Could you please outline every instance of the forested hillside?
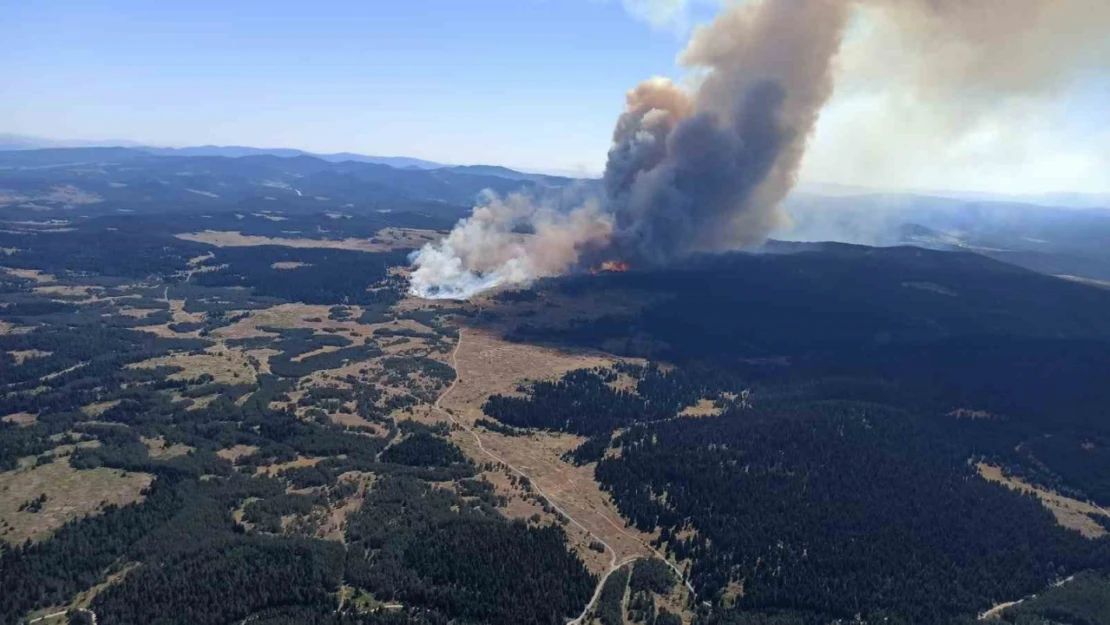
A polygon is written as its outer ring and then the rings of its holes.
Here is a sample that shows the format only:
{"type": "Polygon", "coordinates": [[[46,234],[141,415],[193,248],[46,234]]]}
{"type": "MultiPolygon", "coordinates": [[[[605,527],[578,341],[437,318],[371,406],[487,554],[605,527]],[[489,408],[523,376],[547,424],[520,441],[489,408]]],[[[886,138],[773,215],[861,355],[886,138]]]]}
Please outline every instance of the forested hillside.
{"type": "Polygon", "coordinates": [[[658,545],[684,566],[701,599],[715,607],[701,617],[708,623],[824,623],[861,617],[868,622],[963,622],[1001,602],[1034,594],[1074,574],[1110,567],[1110,542],[1103,536],[1110,519],[1092,506],[1082,534],[1038,498],[983,479],[982,466],[1000,466],[1007,476],[1084,501],[1110,502],[1107,443],[1110,293],[1035,274],[979,257],[917,250],[837,247],[794,254],[705,259],[684,268],[585,277],[540,285],[526,298],[537,312],[514,318],[512,298],[502,298],[494,321],[519,340],[599,347],[674,362],[678,367],[632,366],[572,371],[559,380],[521,384],[517,394],[494,396],[484,405],[486,414],[510,426],[571,432],[590,437],[567,459],[594,466],[598,478],[637,529],[660,532],[658,545]],[[641,293],[641,311],[566,322],[543,310],[608,293],[641,293]]]}
{"type": "Polygon", "coordinates": [[[161,153],[129,148],[54,148],[0,152],[0,203],[12,218],[25,214],[42,216],[42,210],[60,210],[70,219],[76,207],[79,215],[109,215],[122,211],[163,215],[176,212],[217,211],[254,212],[264,210],[301,214],[337,210],[374,215],[382,211],[430,213],[454,219],[465,213],[487,189],[504,194],[524,189],[536,191],[567,186],[571,179],[525,174],[502,168],[456,167],[429,169],[401,167],[351,160],[328,160],[308,155],[280,156],[269,154],[246,154],[238,157],[161,153]]]}
{"type": "Polygon", "coordinates": [[[92,619],[101,624],[194,623],[279,623],[442,624],[460,622],[561,624],[581,612],[598,582],[569,544],[562,521],[552,514],[526,522],[509,519],[506,495],[485,479],[499,468],[477,466],[451,441],[448,427],[428,417],[429,406],[456,376],[446,358],[459,334],[451,311],[398,308],[406,283],[394,271],[429,231],[408,228],[442,223],[427,215],[365,216],[316,214],[285,217],[272,212],[247,215],[203,213],[186,217],[108,217],[79,220],[70,227],[12,223],[0,236],[5,249],[0,268],[0,490],[0,622],[15,623],[43,616],[48,621],[92,619]],[[216,231],[215,244],[177,236],[216,231]]]}
{"type": "Polygon", "coordinates": [[[1104,507],[1110,500],[1110,384],[1110,292],[1033,273],[970,254],[832,246],[780,247],[782,253],[705,258],[672,268],[573,276],[467,303],[417,301],[407,295],[403,267],[411,250],[451,223],[445,212],[338,210],[281,211],[256,198],[192,213],[87,215],[77,207],[60,221],[13,219],[0,229],[0,413],[0,621],[13,623],[54,613],[109,624],[150,622],[325,624],[565,623],[585,612],[585,623],[692,623],[965,622],[993,606],[1037,594],[1040,600],[1000,615],[1018,624],[1065,614],[1099,614],[1100,572],[1110,567],[1104,507]],[[625,536],[634,554],[600,585],[613,550],[567,516],[579,494],[565,485],[588,486],[611,507],[613,535],[641,535],[659,554],[625,536]],[[584,358],[588,368],[548,364],[557,374],[533,381],[505,367],[459,373],[458,341],[477,334],[468,363],[584,358]],[[525,450],[512,470],[474,447],[474,437],[525,450]],[[438,400],[457,382],[466,389],[458,422],[438,400]],[[528,478],[540,466],[559,488],[557,502],[528,478]]]}

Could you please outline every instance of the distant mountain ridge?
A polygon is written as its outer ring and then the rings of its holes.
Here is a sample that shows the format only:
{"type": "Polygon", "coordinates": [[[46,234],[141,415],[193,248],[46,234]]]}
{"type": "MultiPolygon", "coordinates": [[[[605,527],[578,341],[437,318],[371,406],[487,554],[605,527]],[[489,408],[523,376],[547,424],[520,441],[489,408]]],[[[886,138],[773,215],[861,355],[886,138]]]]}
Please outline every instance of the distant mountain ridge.
{"type": "MultiPolygon", "coordinates": [[[[265,149],[241,146],[198,146],[182,148],[126,147],[64,147],[34,148],[32,139],[0,134],[0,147],[16,145],[18,149],[0,150],[0,189],[19,189],[6,204],[25,209],[30,220],[37,209],[69,205],[73,198],[56,190],[68,185],[104,202],[84,204],[88,213],[109,210],[147,211],[210,208],[242,209],[241,203],[263,198],[267,210],[393,211],[427,202],[452,205],[451,214],[462,217],[488,190],[501,195],[524,191],[568,207],[599,188],[596,180],[528,173],[496,165],[448,165],[404,157],[377,157],[349,153],[313,154],[295,149],[265,149]]],[[[833,241],[880,246],[908,244],[938,249],[968,250],[1045,273],[1110,282],[1110,252],[1104,242],[1110,237],[1110,210],[1063,208],[1016,201],[975,200],[907,193],[878,193],[841,185],[802,185],[783,203],[790,223],[772,234],[773,238],[796,241],[833,241]]]]}
{"type": "MultiPolygon", "coordinates": [[[[335,163],[354,162],[386,165],[400,169],[451,169],[459,173],[475,174],[518,180],[536,181],[542,179],[594,179],[596,175],[563,171],[550,171],[546,173],[526,172],[498,165],[481,164],[455,165],[406,156],[387,156],[369,155],[351,152],[318,153],[292,148],[263,148],[233,145],[223,146],[209,144],[197,146],[175,147],[159,147],[126,140],[61,140],[10,133],[0,133],[0,151],[76,148],[130,148],[160,155],[189,156],[219,156],[233,158],[248,156],[269,156],[288,157],[308,156],[335,163]]],[[[812,181],[803,182],[794,191],[793,196],[811,195],[825,197],[865,197],[914,198],[971,202],[998,202],[1053,207],[1088,208],[1110,208],[1110,193],[1084,193],[1064,191],[1025,195],[953,190],[894,190],[871,187],[812,181]]]]}
{"type": "Polygon", "coordinates": [[[441,163],[411,157],[393,156],[372,156],[348,152],[332,153],[314,153],[292,148],[259,148],[244,146],[226,146],[204,145],[195,147],[169,148],[141,146],[136,149],[159,155],[190,156],[219,156],[233,158],[248,156],[270,156],[287,157],[308,156],[335,163],[346,162],[357,162],[386,165],[400,169],[410,168],[430,170],[448,167],[441,163]]]}
{"type": "Polygon", "coordinates": [[[250,148],[198,148],[166,150],[122,147],[74,147],[0,151],[0,205],[8,218],[40,219],[44,210],[67,210],[79,205],[84,216],[122,211],[140,213],[205,210],[294,213],[329,211],[346,214],[418,211],[461,218],[489,191],[499,195],[521,192],[541,197],[561,196],[563,189],[578,183],[574,179],[519,172],[502,167],[484,166],[422,168],[400,160],[390,164],[353,160],[331,160],[293,150],[281,150],[275,154],[250,148]]]}
{"type": "MultiPolygon", "coordinates": [[[[331,163],[362,163],[376,165],[384,165],[401,170],[441,170],[459,174],[500,178],[525,182],[541,182],[560,186],[570,183],[574,178],[564,176],[525,172],[498,165],[451,165],[412,157],[367,155],[349,152],[327,153],[315,153],[293,148],[259,148],[247,146],[227,146],[207,145],[183,147],[164,147],[148,146],[126,141],[60,141],[10,134],[0,134],[0,152],[10,151],[29,152],[55,149],[54,155],[75,155],[103,157],[110,154],[116,159],[127,154],[117,150],[132,150],[138,153],[147,153],[159,156],[236,158],[266,156],[285,158],[308,157],[322,160],[331,163]]],[[[35,160],[33,156],[25,155],[20,161],[35,160]]],[[[47,160],[57,160],[48,156],[47,160]]]]}
{"type": "Polygon", "coordinates": [[[120,147],[140,150],[159,155],[192,156],[221,156],[234,158],[246,156],[269,155],[283,157],[310,156],[330,162],[344,162],[349,161],[388,165],[397,168],[435,169],[449,167],[445,164],[412,157],[396,156],[376,156],[348,152],[330,153],[315,153],[293,148],[261,148],[246,146],[227,146],[209,145],[178,147],[180,148],[152,146],[126,140],[82,141],[56,140],[37,137],[6,133],[0,133],[0,151],[79,148],[113,148],[120,147]]]}

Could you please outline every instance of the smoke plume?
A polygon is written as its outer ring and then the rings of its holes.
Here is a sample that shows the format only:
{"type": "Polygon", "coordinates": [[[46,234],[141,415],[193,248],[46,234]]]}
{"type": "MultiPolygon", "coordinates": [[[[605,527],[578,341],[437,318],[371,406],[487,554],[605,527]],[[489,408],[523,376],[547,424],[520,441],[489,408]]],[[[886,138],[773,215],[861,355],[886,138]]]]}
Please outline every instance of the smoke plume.
{"type": "Polygon", "coordinates": [[[1110,134],[1092,127],[1083,94],[1105,93],[1110,70],[1110,1],[1098,0],[866,0],[839,55],[836,94],[827,107],[806,158],[803,174],[811,179],[890,189],[973,189],[1009,193],[1029,193],[1097,186],[1110,162],[1110,134]]]}
{"type": "Polygon", "coordinates": [[[711,24],[696,31],[680,59],[685,66],[702,69],[707,77],[690,95],[664,80],[647,81],[629,93],[625,112],[618,121],[604,179],[608,207],[616,217],[612,245],[615,255],[639,264],[659,264],[694,252],[727,250],[761,243],[782,218],[776,207],[793,185],[797,170],[820,109],[832,93],[832,63],[840,43],[849,12],[849,4],[840,0],[789,0],[750,4],[724,13],[711,24]]]}
{"type": "Polygon", "coordinates": [[[1092,48],[1060,38],[1070,23],[1087,34],[1105,32],[1077,22],[1082,17],[1108,14],[1106,0],[752,0],[725,10],[711,22],[695,31],[679,60],[702,78],[694,89],[684,89],[665,79],[649,79],[628,92],[625,111],[617,121],[599,196],[568,212],[540,205],[525,196],[490,197],[444,239],[413,254],[412,292],[423,297],[465,298],[498,284],[523,282],[617,259],[638,267],[664,264],[694,253],[732,250],[758,245],[785,220],[779,206],[796,181],[797,173],[820,112],[833,93],[837,59],[852,13],[858,9],[877,21],[893,24],[908,42],[932,42],[932,48],[922,45],[905,80],[915,93],[954,91],[988,98],[992,93],[1036,90],[1052,83],[1062,58],[1072,61],[1092,48]],[[1038,25],[1046,23],[1056,32],[1039,34],[1038,25]]]}
{"type": "Polygon", "coordinates": [[[484,202],[473,210],[471,216],[459,222],[446,238],[426,245],[413,255],[414,268],[410,277],[411,290],[414,294],[431,299],[466,299],[479,292],[503,284],[515,284],[564,273],[578,262],[580,254],[600,247],[608,240],[611,228],[610,217],[601,213],[595,200],[589,200],[569,212],[538,203],[535,199],[519,194],[513,194],[504,199],[488,193],[484,202]]]}

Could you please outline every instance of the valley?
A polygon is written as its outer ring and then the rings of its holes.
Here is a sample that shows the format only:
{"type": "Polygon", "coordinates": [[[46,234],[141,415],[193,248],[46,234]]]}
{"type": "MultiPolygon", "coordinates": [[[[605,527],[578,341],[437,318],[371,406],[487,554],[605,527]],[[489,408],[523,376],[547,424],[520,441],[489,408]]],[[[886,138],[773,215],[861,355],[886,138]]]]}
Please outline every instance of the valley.
{"type": "Polygon", "coordinates": [[[1,621],[47,623],[87,617],[105,625],[167,621],[392,625],[501,624],[668,625],[810,624],[851,621],[972,623],[984,613],[1007,624],[1043,609],[1085,610],[1106,595],[1109,430],[1106,424],[1110,292],[964,252],[816,244],[696,258],[664,267],[575,274],[481,294],[467,302],[421,299],[408,294],[409,253],[451,227],[458,209],[404,201],[367,207],[303,207],[295,193],[261,211],[223,192],[209,208],[125,214],[111,201],[73,203],[73,193],[34,196],[59,218],[26,219],[19,204],[0,230],[0,363],[1,621]]]}

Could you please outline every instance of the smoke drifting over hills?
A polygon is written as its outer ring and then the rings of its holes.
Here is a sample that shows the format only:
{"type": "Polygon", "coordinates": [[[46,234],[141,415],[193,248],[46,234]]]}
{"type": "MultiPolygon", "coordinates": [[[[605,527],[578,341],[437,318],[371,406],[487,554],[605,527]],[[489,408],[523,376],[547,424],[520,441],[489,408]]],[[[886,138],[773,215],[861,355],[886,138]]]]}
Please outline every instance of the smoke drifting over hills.
{"type": "MultiPolygon", "coordinates": [[[[729,8],[709,24],[696,30],[680,58],[682,65],[699,70],[704,77],[694,90],[685,90],[664,79],[649,79],[628,92],[625,112],[618,118],[603,180],[603,194],[570,211],[551,208],[525,197],[489,198],[443,240],[426,246],[413,256],[412,293],[429,298],[464,298],[499,284],[525,282],[612,260],[628,261],[634,266],[658,265],[699,252],[725,251],[759,245],[785,219],[778,206],[794,185],[802,157],[821,110],[833,93],[835,62],[853,11],[860,9],[882,20],[892,20],[910,41],[931,37],[946,50],[943,63],[923,53],[919,66],[928,72],[908,78],[922,94],[934,88],[981,96],[996,92],[1034,89],[1051,83],[1054,66],[1074,61],[1074,54],[1027,47],[1007,54],[1011,42],[1050,42],[1060,36],[1036,34],[1043,18],[1056,30],[1083,19],[1084,11],[1059,8],[1064,4],[1087,5],[1087,18],[1104,22],[1110,3],[1087,0],[857,0],[758,0],[729,8]]],[[[1091,46],[1070,42],[1065,50],[1086,52],[1091,46]]]]}
{"type": "Polygon", "coordinates": [[[578,261],[582,254],[600,249],[608,243],[611,230],[611,218],[600,211],[596,200],[589,200],[568,212],[541,204],[531,198],[516,193],[502,199],[490,193],[483,204],[475,208],[471,216],[459,222],[446,238],[433,244],[426,244],[414,257],[415,268],[411,277],[411,292],[424,297],[442,299],[465,299],[474,294],[504,283],[520,283],[565,272],[578,261]]]}

